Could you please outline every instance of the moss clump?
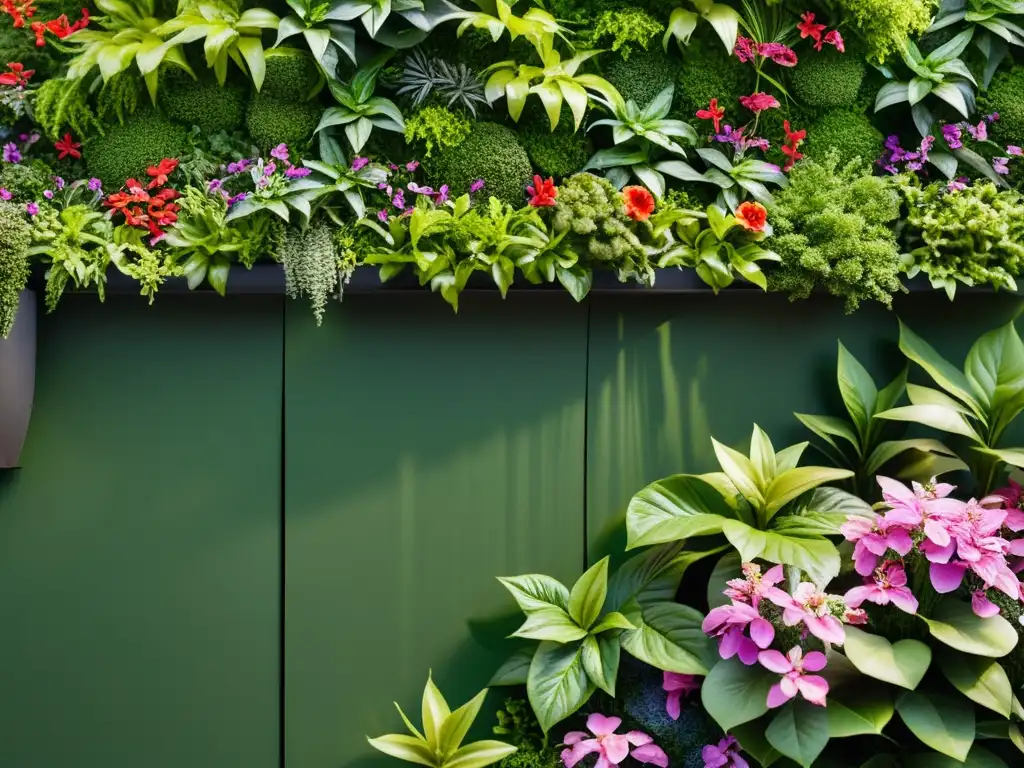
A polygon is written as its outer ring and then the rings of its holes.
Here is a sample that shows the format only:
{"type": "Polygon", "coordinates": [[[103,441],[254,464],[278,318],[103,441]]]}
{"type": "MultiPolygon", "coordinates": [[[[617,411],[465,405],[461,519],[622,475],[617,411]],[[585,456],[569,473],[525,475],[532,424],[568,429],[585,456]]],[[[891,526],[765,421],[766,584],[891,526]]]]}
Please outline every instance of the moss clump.
{"type": "Polygon", "coordinates": [[[558,178],[565,177],[577,172],[585,166],[591,154],[589,142],[582,130],[573,132],[571,123],[567,126],[560,124],[554,132],[533,129],[521,135],[521,140],[534,167],[543,175],[558,178]]]}
{"type": "Polygon", "coordinates": [[[498,768],[560,768],[562,764],[559,755],[559,749],[551,746],[544,748],[531,745],[527,746],[520,746],[515,753],[505,758],[498,764],[498,768]]]}
{"type": "Polygon", "coordinates": [[[405,120],[405,139],[408,144],[418,144],[425,149],[424,156],[429,158],[435,150],[439,151],[448,148],[457,146],[469,135],[471,128],[470,122],[463,114],[452,111],[446,107],[428,105],[405,120]]]}
{"type": "Polygon", "coordinates": [[[820,120],[808,127],[807,142],[801,146],[801,150],[808,158],[823,158],[831,152],[837,153],[840,164],[844,164],[858,157],[867,162],[874,162],[881,153],[884,139],[881,133],[864,114],[846,109],[825,114],[820,120]]]}
{"type": "Polygon", "coordinates": [[[816,55],[803,57],[793,72],[791,80],[794,96],[806,105],[824,110],[851,106],[856,102],[861,85],[865,75],[865,68],[860,58],[842,54],[831,48],[816,55]]]}
{"type": "Polygon", "coordinates": [[[43,190],[52,189],[54,171],[42,161],[36,160],[26,164],[10,164],[4,163],[0,168],[0,187],[9,191],[12,195],[12,199],[16,202],[38,201],[42,196],[43,190]]]}
{"type": "Polygon", "coordinates": [[[525,187],[532,175],[532,167],[528,156],[514,132],[504,126],[487,122],[477,123],[468,138],[456,147],[446,149],[429,163],[428,171],[431,182],[436,186],[447,183],[455,197],[466,192],[474,181],[481,178],[485,181],[484,193],[516,207],[522,206],[524,202],[525,187]]]}
{"type": "Polygon", "coordinates": [[[6,337],[13,325],[19,302],[19,297],[27,282],[29,276],[28,253],[31,237],[31,230],[20,207],[12,203],[0,201],[0,337],[6,337]]]}
{"type": "Polygon", "coordinates": [[[627,59],[618,59],[609,65],[605,73],[606,78],[626,100],[633,100],[640,108],[644,107],[667,86],[674,84],[678,66],[658,45],[649,50],[635,52],[627,59]]]}
{"type": "Polygon", "coordinates": [[[210,134],[220,131],[232,132],[242,126],[248,93],[244,86],[230,82],[221,87],[215,79],[203,76],[196,80],[179,68],[168,68],[162,76],[159,91],[159,99],[168,117],[187,126],[198,126],[203,133],[210,134]]]}
{"type": "Polygon", "coordinates": [[[1024,89],[1024,67],[1017,66],[1010,70],[1001,72],[994,77],[984,99],[985,112],[998,112],[999,118],[990,128],[993,140],[1005,145],[1024,145],[1024,89]]]}
{"type": "Polygon", "coordinates": [[[305,101],[315,87],[318,79],[318,73],[314,62],[311,57],[304,55],[296,49],[282,48],[267,53],[265,77],[259,93],[264,96],[294,103],[305,101]]]}
{"type": "Polygon", "coordinates": [[[633,52],[660,47],[660,38],[666,27],[662,22],[644,10],[636,7],[622,9],[606,10],[586,20],[591,26],[591,30],[581,30],[578,40],[581,48],[585,49],[608,48],[619,53],[622,59],[629,59],[633,52]]]}
{"type": "Polygon", "coordinates": [[[748,64],[742,64],[724,48],[717,36],[712,34],[699,39],[695,37],[684,50],[682,62],[678,72],[678,85],[676,89],[676,110],[682,119],[692,119],[697,110],[706,108],[712,98],[717,98],[719,105],[726,109],[725,122],[735,124],[739,97],[753,92],[754,84],[753,68],[748,64]]]}
{"type": "Polygon", "coordinates": [[[322,109],[316,104],[309,102],[292,103],[260,93],[253,98],[246,115],[246,125],[252,141],[264,151],[284,142],[294,149],[304,146],[310,139],[319,121],[322,109]]]}
{"type": "Polygon", "coordinates": [[[150,109],[145,109],[128,118],[123,125],[114,125],[107,128],[105,135],[88,139],[82,151],[90,174],[101,179],[106,189],[119,189],[127,178],[143,178],[147,168],[158,163],[162,158],[179,158],[188,148],[188,134],[184,127],[168,120],[150,109]]]}

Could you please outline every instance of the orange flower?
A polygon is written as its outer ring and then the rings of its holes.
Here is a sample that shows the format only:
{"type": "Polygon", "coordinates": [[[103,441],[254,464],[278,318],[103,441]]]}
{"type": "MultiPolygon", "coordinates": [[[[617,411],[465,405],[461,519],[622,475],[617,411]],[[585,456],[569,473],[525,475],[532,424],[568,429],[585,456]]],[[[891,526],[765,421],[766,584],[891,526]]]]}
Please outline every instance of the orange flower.
{"type": "Polygon", "coordinates": [[[756,232],[760,232],[764,230],[767,222],[767,213],[766,209],[761,203],[748,201],[739,205],[735,215],[737,222],[743,227],[748,230],[756,232]]]}
{"type": "Polygon", "coordinates": [[[655,209],[655,200],[652,194],[643,186],[628,186],[623,189],[622,194],[626,215],[637,221],[646,221],[655,209]]]}

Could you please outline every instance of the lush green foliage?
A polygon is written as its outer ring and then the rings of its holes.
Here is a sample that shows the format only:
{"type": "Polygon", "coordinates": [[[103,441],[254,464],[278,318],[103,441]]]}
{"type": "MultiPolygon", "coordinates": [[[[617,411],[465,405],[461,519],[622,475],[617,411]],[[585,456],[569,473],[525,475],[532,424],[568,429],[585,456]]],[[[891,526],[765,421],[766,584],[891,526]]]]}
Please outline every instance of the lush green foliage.
{"type": "Polygon", "coordinates": [[[106,128],[103,136],[95,136],[84,143],[83,154],[90,174],[101,179],[107,189],[119,189],[128,178],[146,178],[146,168],[157,164],[163,158],[180,156],[187,146],[187,131],[183,126],[169,121],[150,108],[139,112],[123,125],[113,125],[106,128]]]}
{"type": "Polygon", "coordinates": [[[241,84],[231,83],[221,87],[213,78],[203,77],[197,81],[181,70],[171,68],[164,76],[159,93],[160,102],[167,116],[187,126],[198,126],[204,134],[214,134],[220,131],[234,131],[243,125],[249,97],[248,88],[241,84]]]}
{"type": "Polygon", "coordinates": [[[29,275],[28,249],[30,242],[30,228],[15,205],[7,202],[0,202],[0,337],[6,337],[11,329],[19,303],[20,292],[26,285],[29,275]]]}
{"type": "Polygon", "coordinates": [[[447,183],[454,195],[465,194],[476,179],[484,179],[486,194],[517,207],[523,204],[525,197],[524,189],[531,175],[532,167],[527,153],[512,130],[496,123],[483,122],[475,125],[471,134],[461,143],[440,152],[435,160],[431,160],[427,165],[430,180],[436,186],[447,183]]]}
{"type": "Polygon", "coordinates": [[[840,164],[845,164],[856,159],[869,162],[876,156],[883,137],[881,133],[863,113],[847,110],[836,110],[824,114],[820,119],[809,126],[805,154],[810,158],[825,160],[830,153],[836,153],[840,164]]]}
{"type": "Polygon", "coordinates": [[[852,106],[857,99],[865,72],[865,66],[863,62],[853,57],[842,54],[833,49],[826,52],[822,55],[810,58],[794,70],[792,77],[792,92],[795,98],[807,106],[823,110],[828,110],[852,106]]]}
{"type": "Polygon", "coordinates": [[[465,117],[444,107],[428,105],[409,117],[405,123],[405,138],[407,143],[423,147],[423,156],[428,159],[437,151],[456,147],[465,140],[471,130],[471,124],[465,117]]]}

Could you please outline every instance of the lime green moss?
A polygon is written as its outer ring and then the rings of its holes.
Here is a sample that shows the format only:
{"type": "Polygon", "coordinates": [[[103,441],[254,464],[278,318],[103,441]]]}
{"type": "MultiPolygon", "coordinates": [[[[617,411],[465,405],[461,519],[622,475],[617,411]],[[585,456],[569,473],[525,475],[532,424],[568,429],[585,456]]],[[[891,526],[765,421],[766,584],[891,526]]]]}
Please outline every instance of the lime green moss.
{"type": "Polygon", "coordinates": [[[320,106],[315,103],[307,102],[292,103],[260,93],[253,98],[246,115],[246,125],[253,142],[263,150],[267,150],[281,143],[287,144],[294,149],[305,146],[309,141],[319,121],[322,111],[320,106]]]}
{"type": "Polygon", "coordinates": [[[182,126],[166,119],[151,109],[145,109],[128,118],[123,125],[113,125],[107,128],[105,135],[92,138],[86,141],[82,151],[90,174],[101,179],[106,189],[118,189],[130,177],[143,178],[147,168],[165,158],[175,158],[181,156],[188,148],[187,130],[182,126]]]}
{"type": "Polygon", "coordinates": [[[159,99],[168,117],[187,126],[198,126],[203,133],[209,134],[221,131],[231,132],[241,127],[244,121],[248,90],[245,86],[228,81],[222,88],[214,78],[201,75],[197,81],[181,69],[169,68],[162,74],[159,92],[159,99]]]}
{"type": "Polygon", "coordinates": [[[881,133],[863,113],[846,110],[841,110],[826,114],[818,121],[807,128],[808,134],[806,142],[801,145],[801,150],[808,158],[822,159],[831,151],[835,151],[839,159],[839,165],[844,165],[854,158],[859,157],[869,163],[874,162],[881,153],[884,139],[881,133]]]}
{"type": "Polygon", "coordinates": [[[437,186],[448,184],[454,196],[464,194],[476,179],[483,178],[485,182],[484,193],[516,207],[521,206],[525,200],[525,188],[532,175],[532,167],[528,156],[514,132],[499,124],[484,122],[475,125],[469,136],[458,146],[444,150],[434,159],[425,163],[431,183],[437,186]]]}
{"type": "Polygon", "coordinates": [[[9,191],[12,195],[12,199],[16,202],[27,202],[41,199],[44,189],[52,189],[54,172],[50,167],[40,160],[36,160],[29,163],[13,164],[4,163],[0,168],[0,187],[9,191]]]}
{"type": "Polygon", "coordinates": [[[20,294],[27,284],[29,273],[28,251],[31,239],[31,230],[26,220],[22,207],[13,203],[0,201],[0,338],[6,337],[12,327],[19,303],[20,294]]]}
{"type": "Polygon", "coordinates": [[[801,57],[791,76],[792,95],[806,106],[826,110],[852,106],[857,99],[860,87],[865,75],[865,66],[859,57],[840,53],[834,49],[829,48],[819,53],[812,52],[801,57]]]}
{"type": "Polygon", "coordinates": [[[459,145],[469,134],[471,129],[471,123],[463,114],[452,111],[442,106],[428,105],[405,119],[405,141],[409,144],[424,148],[424,157],[429,158],[434,152],[459,145]]]}

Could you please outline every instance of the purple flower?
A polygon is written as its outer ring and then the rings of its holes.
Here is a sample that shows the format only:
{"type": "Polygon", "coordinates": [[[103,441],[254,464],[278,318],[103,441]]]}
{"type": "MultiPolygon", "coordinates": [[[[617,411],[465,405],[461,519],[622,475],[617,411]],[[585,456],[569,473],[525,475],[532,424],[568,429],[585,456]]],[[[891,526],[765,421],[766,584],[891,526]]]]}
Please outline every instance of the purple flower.
{"type": "Polygon", "coordinates": [[[1024,152],[1019,146],[1009,145],[1006,149],[1007,154],[1013,156],[1021,156],[1024,152]]]}
{"type": "Polygon", "coordinates": [[[946,188],[947,192],[956,192],[964,190],[967,186],[968,181],[967,177],[959,177],[950,181],[949,181],[946,188]]]}
{"type": "Polygon", "coordinates": [[[248,196],[248,192],[242,192],[228,199],[227,203],[229,207],[243,200],[248,196]]]}
{"type": "Polygon", "coordinates": [[[445,203],[448,199],[449,195],[449,186],[444,183],[434,195],[434,202],[437,204],[441,204],[445,203]]]}
{"type": "Polygon", "coordinates": [[[924,165],[920,162],[916,161],[912,161],[907,163],[906,168],[910,171],[916,171],[920,170],[924,165]]]}
{"type": "Polygon", "coordinates": [[[962,148],[961,133],[959,126],[955,124],[947,124],[942,126],[942,131],[943,137],[950,149],[958,149],[962,148]]]}
{"type": "Polygon", "coordinates": [[[272,162],[266,164],[263,173],[264,177],[270,177],[276,172],[277,168],[276,164],[272,162]]]}
{"type": "Polygon", "coordinates": [[[406,206],[404,195],[404,190],[399,189],[394,195],[391,201],[393,206],[399,210],[404,210],[406,206]]]}
{"type": "Polygon", "coordinates": [[[100,191],[102,187],[102,183],[100,179],[96,178],[91,178],[88,183],[88,189],[93,192],[100,191]]]}
{"type": "Polygon", "coordinates": [[[39,212],[39,208],[37,202],[29,202],[26,206],[26,212],[31,216],[36,216],[39,212]]]}
{"type": "Polygon", "coordinates": [[[215,192],[221,189],[223,185],[223,179],[212,179],[208,184],[208,192],[215,192]]]}
{"type": "Polygon", "coordinates": [[[410,182],[407,187],[410,192],[423,195],[433,195],[434,191],[432,187],[420,185],[414,182],[410,182]]]}
{"type": "Polygon", "coordinates": [[[19,135],[19,141],[24,142],[28,141],[29,136],[25,133],[23,133],[19,135]]]}
{"type": "Polygon", "coordinates": [[[935,137],[930,135],[922,139],[919,150],[922,162],[927,161],[929,153],[933,146],[935,141],[935,137]]]}
{"type": "Polygon", "coordinates": [[[483,178],[479,178],[471,183],[469,190],[470,193],[475,193],[483,189],[485,185],[485,181],[483,178]]]}
{"type": "Polygon", "coordinates": [[[285,176],[289,178],[301,178],[310,175],[311,171],[309,168],[293,167],[288,168],[285,172],[285,176]]]}
{"type": "Polygon", "coordinates": [[[236,174],[244,172],[251,164],[251,160],[243,158],[235,162],[227,164],[227,172],[230,174],[236,174]]]}
{"type": "Polygon", "coordinates": [[[5,144],[3,147],[2,156],[4,162],[13,163],[17,164],[21,161],[22,157],[20,152],[15,144],[13,142],[5,144]]]}
{"type": "Polygon", "coordinates": [[[987,140],[987,125],[985,121],[981,121],[975,126],[968,125],[967,130],[974,139],[978,141],[983,141],[987,140]]]}
{"type": "Polygon", "coordinates": [[[369,158],[360,156],[355,156],[350,166],[352,171],[358,171],[365,167],[370,162],[369,158]]]}
{"type": "Polygon", "coordinates": [[[52,200],[54,196],[54,192],[48,189],[43,191],[43,196],[48,200],[52,200]]]}
{"type": "Polygon", "coordinates": [[[416,171],[420,165],[418,161],[411,161],[405,164],[405,170],[411,173],[416,171]]]}
{"type": "Polygon", "coordinates": [[[770,147],[770,144],[766,138],[760,137],[758,138],[750,139],[746,141],[747,147],[759,149],[766,152],[770,147]]]}
{"type": "Polygon", "coordinates": [[[289,153],[287,145],[284,143],[280,143],[270,151],[270,156],[281,161],[288,161],[289,157],[289,153]]]}
{"type": "Polygon", "coordinates": [[[990,114],[985,118],[988,123],[993,123],[999,120],[999,114],[996,112],[990,114]]]}
{"type": "Polygon", "coordinates": [[[992,161],[993,168],[996,173],[1002,175],[1009,175],[1009,170],[1008,166],[1009,158],[1007,157],[995,157],[992,161]]]}
{"type": "Polygon", "coordinates": [[[11,200],[13,196],[11,192],[4,188],[0,188],[0,199],[7,201],[11,200]]]}
{"type": "Polygon", "coordinates": [[[389,163],[388,166],[391,171],[395,171],[399,170],[397,165],[393,163],[389,163]]]}
{"type": "Polygon", "coordinates": [[[62,177],[56,176],[52,178],[57,189],[58,190],[63,190],[65,186],[65,181],[62,177]]]}
{"type": "Polygon", "coordinates": [[[703,747],[701,755],[706,768],[748,768],[748,764],[739,753],[740,747],[735,738],[731,734],[714,745],[707,745],[703,747]]]}
{"type": "Polygon", "coordinates": [[[378,220],[385,224],[388,220],[388,212],[384,209],[378,210],[377,216],[378,220]]]}

